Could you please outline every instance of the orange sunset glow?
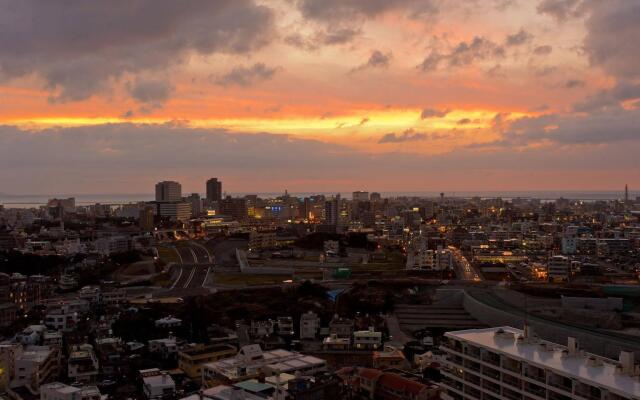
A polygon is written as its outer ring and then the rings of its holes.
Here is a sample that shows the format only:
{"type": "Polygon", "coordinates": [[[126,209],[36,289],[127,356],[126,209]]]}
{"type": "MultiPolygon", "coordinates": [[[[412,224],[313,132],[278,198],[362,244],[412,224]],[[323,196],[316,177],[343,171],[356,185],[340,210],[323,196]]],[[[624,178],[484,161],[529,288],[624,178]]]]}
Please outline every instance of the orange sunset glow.
{"type": "Polygon", "coordinates": [[[382,191],[612,189],[640,177],[640,76],[638,52],[640,3],[626,0],[496,0],[463,2],[448,0],[279,0],[149,1],[80,3],[74,7],[62,2],[2,1],[0,20],[0,193],[138,193],[142,186],[162,178],[181,179],[187,190],[198,190],[199,181],[212,174],[226,176],[227,189],[238,192],[281,190],[349,190],[366,183],[382,191]]]}

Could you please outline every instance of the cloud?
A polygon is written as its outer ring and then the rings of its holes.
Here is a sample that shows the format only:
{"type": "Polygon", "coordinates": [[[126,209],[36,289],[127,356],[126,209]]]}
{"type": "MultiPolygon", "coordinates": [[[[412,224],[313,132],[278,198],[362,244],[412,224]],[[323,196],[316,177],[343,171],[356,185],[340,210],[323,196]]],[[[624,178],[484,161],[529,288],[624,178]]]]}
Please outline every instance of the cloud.
{"type": "Polygon", "coordinates": [[[562,22],[570,18],[580,17],[584,15],[585,11],[585,1],[581,0],[543,0],[538,4],[537,11],[541,14],[546,14],[552,16],[558,21],[562,22]]]}
{"type": "Polygon", "coordinates": [[[507,36],[505,42],[506,46],[519,46],[525,44],[533,38],[533,35],[523,29],[518,32],[507,36]]]}
{"type": "Polygon", "coordinates": [[[319,49],[323,46],[334,46],[343,45],[351,42],[355,37],[361,33],[360,29],[345,27],[330,26],[325,29],[320,29],[309,35],[304,35],[298,32],[294,32],[284,37],[284,42],[289,45],[295,47],[308,51],[314,51],[319,49]]]}
{"type": "Polygon", "coordinates": [[[574,105],[573,109],[578,112],[589,113],[616,110],[622,110],[620,103],[623,102],[636,100],[640,100],[640,84],[637,84],[623,81],[616,84],[613,88],[599,91],[599,92],[574,105]]]}
{"type": "Polygon", "coordinates": [[[177,2],[170,0],[153,0],[93,2],[74,1],[0,0],[0,74],[0,81],[35,74],[43,79],[46,88],[51,91],[51,101],[80,101],[106,89],[125,74],[136,74],[147,71],[162,71],[173,65],[184,63],[191,54],[207,55],[216,53],[245,54],[267,45],[275,35],[273,10],[249,0],[188,0],[177,2]]]}
{"type": "Polygon", "coordinates": [[[567,116],[552,114],[535,117],[528,117],[519,119],[511,123],[501,144],[512,146],[525,146],[534,143],[548,142],[560,145],[604,145],[619,142],[640,142],[640,135],[637,128],[640,124],[640,109],[634,110],[613,110],[601,113],[582,115],[571,115],[567,116]]]}
{"type": "Polygon", "coordinates": [[[380,138],[378,142],[379,144],[396,143],[410,142],[415,141],[419,141],[427,139],[428,135],[424,133],[416,132],[412,129],[408,129],[401,133],[402,134],[390,133],[386,134],[380,138]]]}
{"type": "Polygon", "coordinates": [[[580,88],[585,86],[586,84],[586,82],[582,80],[576,79],[570,79],[565,82],[564,87],[568,89],[580,88]]]}
{"type": "Polygon", "coordinates": [[[605,2],[596,2],[591,4],[590,15],[586,22],[587,34],[584,42],[584,46],[592,65],[599,66],[612,76],[619,79],[635,79],[640,78],[640,52],[637,47],[640,42],[640,2],[623,0],[609,0],[605,2]]]}
{"type": "Polygon", "coordinates": [[[496,58],[500,58],[504,57],[504,48],[489,40],[481,36],[477,36],[468,42],[461,42],[450,50],[450,52],[443,54],[434,50],[424,59],[420,66],[423,71],[433,71],[438,69],[445,61],[448,67],[452,68],[468,66],[478,61],[496,58]]]}
{"type": "Polygon", "coordinates": [[[269,67],[262,63],[257,63],[250,67],[239,66],[235,67],[227,73],[216,79],[216,83],[222,86],[240,86],[245,87],[264,81],[271,79],[277,72],[281,68],[277,67],[269,67]]]}
{"type": "MultiPolygon", "coordinates": [[[[291,190],[324,192],[370,186],[379,190],[417,191],[416,182],[449,190],[493,190],[505,188],[522,190],[549,189],[550,183],[562,189],[593,187],[606,188],[637,176],[640,171],[637,161],[640,141],[603,141],[595,147],[558,146],[516,149],[506,147],[493,150],[460,148],[441,154],[418,154],[417,146],[407,146],[405,152],[392,151],[371,153],[356,150],[339,144],[266,133],[252,134],[214,129],[191,128],[178,123],[170,124],[113,124],[72,128],[54,128],[36,132],[9,126],[0,126],[0,185],[6,193],[72,194],[77,193],[148,193],[151,198],[155,182],[166,179],[177,179],[187,191],[203,190],[204,183],[213,169],[222,178],[228,190],[243,192],[269,192],[285,186],[291,190]],[[434,173],[425,175],[425,169],[434,173]]],[[[565,125],[556,118],[548,121],[522,122],[518,130],[532,132],[549,123],[565,125]]],[[[608,126],[614,119],[600,122],[603,133],[607,133],[608,126]]],[[[581,120],[575,124],[586,128],[591,120],[581,120]]],[[[568,132],[574,126],[562,126],[562,130],[568,132]]]]}
{"type": "Polygon", "coordinates": [[[378,50],[374,50],[371,54],[367,62],[353,69],[351,72],[356,72],[361,71],[366,69],[387,68],[389,67],[392,57],[393,57],[391,52],[384,53],[378,50]]]}
{"type": "Polygon", "coordinates": [[[128,88],[130,94],[136,101],[153,105],[156,107],[160,106],[167,101],[174,90],[173,86],[165,80],[138,79],[128,88]]]}
{"type": "Polygon", "coordinates": [[[533,51],[534,55],[542,56],[547,55],[551,53],[553,49],[552,46],[548,45],[543,45],[536,47],[533,51]]]}
{"type": "Polygon", "coordinates": [[[427,0],[324,0],[320,1],[316,0],[297,0],[296,4],[303,16],[308,19],[331,23],[350,22],[363,19],[376,17],[393,10],[401,10],[411,17],[418,18],[423,18],[438,13],[438,8],[435,1],[427,0]]]}
{"type": "Polygon", "coordinates": [[[442,110],[431,108],[426,108],[422,110],[421,115],[421,119],[440,118],[444,117],[452,111],[449,109],[440,109],[442,110]]]}

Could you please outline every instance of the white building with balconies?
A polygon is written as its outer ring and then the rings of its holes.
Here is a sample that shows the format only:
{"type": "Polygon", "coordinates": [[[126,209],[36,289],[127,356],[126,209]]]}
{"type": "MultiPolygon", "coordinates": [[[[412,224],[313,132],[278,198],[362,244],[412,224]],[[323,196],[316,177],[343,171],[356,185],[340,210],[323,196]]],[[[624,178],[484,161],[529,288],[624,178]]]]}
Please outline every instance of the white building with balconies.
{"type": "Polygon", "coordinates": [[[529,329],[521,330],[509,327],[501,327],[450,332],[445,333],[446,340],[441,348],[447,354],[445,366],[442,370],[443,377],[441,398],[445,399],[468,400],[640,400],[640,368],[634,364],[634,352],[622,352],[618,361],[583,352],[574,338],[569,338],[567,347],[536,338],[529,329]]]}

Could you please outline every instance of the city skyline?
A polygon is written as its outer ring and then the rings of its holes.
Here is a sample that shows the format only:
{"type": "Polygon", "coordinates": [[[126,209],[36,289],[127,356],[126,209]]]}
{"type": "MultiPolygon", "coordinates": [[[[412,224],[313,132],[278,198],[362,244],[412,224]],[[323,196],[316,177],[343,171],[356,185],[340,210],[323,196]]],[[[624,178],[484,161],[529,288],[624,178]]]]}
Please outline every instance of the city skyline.
{"type": "Polygon", "coordinates": [[[165,1],[84,5],[76,8],[59,2],[0,3],[4,10],[0,32],[0,191],[8,193],[132,193],[151,182],[174,178],[190,190],[213,174],[225,177],[226,187],[235,192],[270,192],[279,187],[299,192],[349,191],[360,186],[388,192],[434,190],[606,190],[639,185],[640,76],[637,70],[640,4],[628,1],[559,0],[459,2],[445,0],[347,1],[223,0],[212,2],[194,0],[188,3],[165,1]]]}

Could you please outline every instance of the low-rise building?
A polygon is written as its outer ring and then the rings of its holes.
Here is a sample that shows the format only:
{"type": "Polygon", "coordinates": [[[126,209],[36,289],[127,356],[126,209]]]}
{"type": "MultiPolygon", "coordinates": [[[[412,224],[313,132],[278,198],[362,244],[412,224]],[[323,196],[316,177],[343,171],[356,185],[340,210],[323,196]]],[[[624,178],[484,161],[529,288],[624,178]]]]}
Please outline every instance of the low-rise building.
{"type": "Polygon", "coordinates": [[[202,378],[202,369],[204,364],[228,358],[233,356],[238,352],[234,346],[227,344],[223,344],[207,345],[199,344],[186,347],[179,351],[178,356],[178,366],[190,379],[199,380],[202,378]]]}
{"type": "Polygon", "coordinates": [[[79,346],[73,346],[68,358],[68,375],[69,379],[79,382],[94,382],[99,372],[99,362],[93,348],[90,344],[84,344],[79,346]]]}
{"type": "Polygon", "coordinates": [[[351,343],[350,338],[339,337],[335,334],[331,334],[324,338],[322,344],[324,350],[331,351],[344,351],[349,350],[351,343]]]}
{"type": "Polygon", "coordinates": [[[318,332],[320,328],[320,320],[317,314],[312,311],[309,311],[301,315],[300,320],[300,339],[315,339],[318,332]]]}
{"type": "Polygon", "coordinates": [[[156,400],[171,399],[175,398],[176,386],[174,380],[168,373],[157,368],[153,368],[139,371],[143,384],[143,391],[146,398],[150,400],[156,400]]]}
{"type": "Polygon", "coordinates": [[[407,368],[409,364],[405,356],[402,351],[393,347],[389,346],[385,346],[384,351],[375,351],[373,354],[373,367],[378,369],[395,368],[402,369],[407,368]]]}
{"type": "Polygon", "coordinates": [[[182,320],[171,316],[168,316],[155,321],[155,325],[157,328],[166,329],[177,328],[181,326],[182,324],[182,320]]]}
{"type": "Polygon", "coordinates": [[[28,386],[37,391],[41,385],[54,379],[58,372],[58,351],[47,346],[26,346],[23,351],[15,354],[14,367],[15,374],[10,383],[10,387],[14,388],[24,386],[28,386]]]}
{"type": "Polygon", "coordinates": [[[258,377],[260,375],[269,375],[283,373],[294,374],[298,372],[304,375],[314,375],[326,370],[326,362],[321,359],[282,349],[263,352],[259,345],[249,345],[241,348],[236,356],[204,365],[203,376],[205,384],[209,385],[213,382],[238,382],[258,377]]]}
{"type": "Polygon", "coordinates": [[[376,350],[382,346],[382,332],[376,332],[372,326],[368,330],[362,331],[358,331],[354,332],[353,337],[353,347],[358,350],[376,350]]]}
{"type": "Polygon", "coordinates": [[[101,400],[102,396],[99,390],[96,386],[87,386],[77,387],[58,382],[46,383],[40,387],[40,400],[101,400]]]}
{"type": "Polygon", "coordinates": [[[148,340],[148,349],[150,353],[159,355],[163,359],[173,359],[177,358],[178,350],[177,342],[175,338],[171,337],[167,338],[148,340]]]}

